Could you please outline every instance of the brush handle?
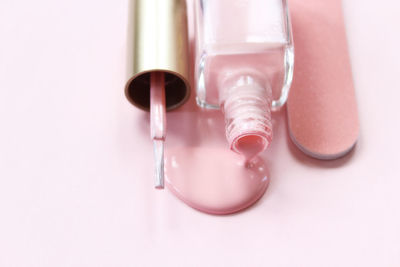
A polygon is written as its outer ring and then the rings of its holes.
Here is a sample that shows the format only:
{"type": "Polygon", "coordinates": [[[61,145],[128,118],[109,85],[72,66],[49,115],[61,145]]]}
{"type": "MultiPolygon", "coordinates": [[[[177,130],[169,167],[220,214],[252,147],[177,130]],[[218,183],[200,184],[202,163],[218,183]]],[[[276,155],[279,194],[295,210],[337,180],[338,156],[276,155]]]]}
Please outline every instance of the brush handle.
{"type": "Polygon", "coordinates": [[[158,140],[165,140],[166,134],[166,110],[165,89],[164,72],[152,72],[150,79],[150,110],[151,138],[158,140]]]}

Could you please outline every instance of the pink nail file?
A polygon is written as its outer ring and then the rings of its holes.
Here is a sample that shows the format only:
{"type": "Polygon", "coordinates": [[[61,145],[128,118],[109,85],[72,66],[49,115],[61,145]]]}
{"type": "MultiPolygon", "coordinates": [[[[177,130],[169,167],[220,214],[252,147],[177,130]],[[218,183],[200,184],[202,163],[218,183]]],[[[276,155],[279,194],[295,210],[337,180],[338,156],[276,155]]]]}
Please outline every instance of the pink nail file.
{"type": "Polygon", "coordinates": [[[295,66],[293,82],[287,105],[289,130],[291,138],[296,145],[305,153],[312,157],[320,159],[335,159],[345,155],[355,146],[359,133],[359,126],[357,106],[345,30],[341,0],[289,0],[290,8],[292,17],[293,33],[295,48],[295,66]]]}

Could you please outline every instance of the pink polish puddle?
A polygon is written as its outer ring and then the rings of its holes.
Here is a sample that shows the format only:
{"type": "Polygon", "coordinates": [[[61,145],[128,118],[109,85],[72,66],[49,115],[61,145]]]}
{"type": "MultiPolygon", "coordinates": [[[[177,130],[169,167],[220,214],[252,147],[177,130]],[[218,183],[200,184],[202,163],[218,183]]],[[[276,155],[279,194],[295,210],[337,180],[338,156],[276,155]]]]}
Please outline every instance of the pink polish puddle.
{"type": "Polygon", "coordinates": [[[169,149],[166,154],[165,170],[166,182],[167,187],[179,198],[191,207],[207,213],[216,214],[228,214],[236,212],[246,208],[255,203],[265,192],[269,183],[268,169],[264,161],[259,157],[254,158],[250,164],[246,164],[241,156],[231,151],[221,148],[191,147],[182,147],[184,148],[169,149]]]}

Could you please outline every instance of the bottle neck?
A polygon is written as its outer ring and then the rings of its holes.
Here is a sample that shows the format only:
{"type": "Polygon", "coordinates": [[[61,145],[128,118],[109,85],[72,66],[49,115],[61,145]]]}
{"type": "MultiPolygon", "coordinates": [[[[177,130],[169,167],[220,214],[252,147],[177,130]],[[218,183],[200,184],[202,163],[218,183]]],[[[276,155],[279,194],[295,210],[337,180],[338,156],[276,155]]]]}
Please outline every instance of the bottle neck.
{"type": "Polygon", "coordinates": [[[261,82],[257,78],[250,75],[241,75],[231,78],[222,83],[220,88],[219,101],[225,117],[226,136],[232,150],[243,155],[249,161],[268,147],[272,140],[272,128],[271,113],[272,93],[271,86],[267,84],[263,86],[261,82]]]}

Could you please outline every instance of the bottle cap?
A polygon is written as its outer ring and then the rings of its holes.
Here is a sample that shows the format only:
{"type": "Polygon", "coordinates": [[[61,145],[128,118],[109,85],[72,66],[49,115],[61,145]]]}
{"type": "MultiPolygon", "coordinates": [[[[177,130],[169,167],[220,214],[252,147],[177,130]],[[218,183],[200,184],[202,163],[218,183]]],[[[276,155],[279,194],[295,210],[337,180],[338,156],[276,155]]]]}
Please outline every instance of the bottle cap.
{"type": "Polygon", "coordinates": [[[188,98],[190,93],[189,72],[188,33],[186,0],[136,0],[134,6],[134,37],[133,60],[133,68],[128,81],[125,87],[125,95],[130,102],[137,107],[148,111],[150,107],[150,73],[156,71],[161,71],[165,73],[165,87],[166,103],[167,111],[176,108],[183,104],[188,98]]]}

